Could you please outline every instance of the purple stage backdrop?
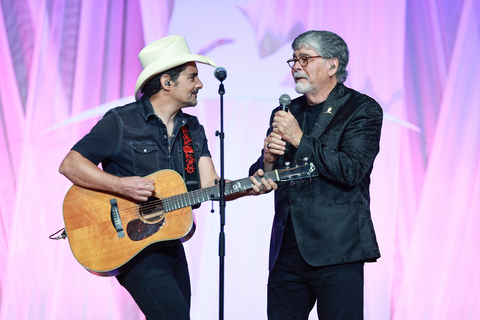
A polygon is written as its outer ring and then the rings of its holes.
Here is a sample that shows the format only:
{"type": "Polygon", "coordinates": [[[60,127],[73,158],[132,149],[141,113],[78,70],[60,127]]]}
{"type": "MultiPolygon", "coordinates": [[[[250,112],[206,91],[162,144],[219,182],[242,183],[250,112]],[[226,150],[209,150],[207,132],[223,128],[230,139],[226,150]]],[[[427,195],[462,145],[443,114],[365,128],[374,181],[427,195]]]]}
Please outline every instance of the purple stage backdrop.
{"type": "MultiPolygon", "coordinates": [[[[286,60],[292,56],[291,41],[301,32],[311,29],[334,31],[345,39],[350,49],[349,77],[345,85],[374,97],[385,110],[380,153],[375,163],[371,189],[373,218],[383,256],[378,262],[366,265],[365,298],[365,318],[371,320],[480,319],[480,299],[480,76],[480,0],[336,0],[201,0],[0,0],[0,319],[26,320],[85,319],[144,319],[133,300],[114,278],[103,278],[90,275],[75,259],[66,240],[51,241],[48,236],[63,227],[62,206],[64,195],[72,184],[58,172],[58,166],[73,144],[85,134],[108,109],[133,100],[135,81],[142,69],[136,55],[143,46],[165,35],[185,36],[192,52],[205,54],[227,69],[225,109],[226,178],[243,179],[260,153],[271,110],[278,105],[278,97],[285,93],[297,97],[286,60]]],[[[249,197],[226,203],[226,236],[225,319],[266,319],[267,258],[273,210],[273,194],[260,197],[249,197]]],[[[192,281],[192,319],[218,319],[218,255],[219,211],[217,205],[206,202],[196,212],[197,231],[191,240],[185,243],[192,281]]],[[[199,65],[200,78],[205,85],[199,94],[199,105],[186,111],[198,116],[206,128],[213,159],[219,173],[219,142],[214,132],[220,128],[218,84],[211,67],[199,65]]],[[[314,311],[309,319],[317,319],[314,311]]]]}

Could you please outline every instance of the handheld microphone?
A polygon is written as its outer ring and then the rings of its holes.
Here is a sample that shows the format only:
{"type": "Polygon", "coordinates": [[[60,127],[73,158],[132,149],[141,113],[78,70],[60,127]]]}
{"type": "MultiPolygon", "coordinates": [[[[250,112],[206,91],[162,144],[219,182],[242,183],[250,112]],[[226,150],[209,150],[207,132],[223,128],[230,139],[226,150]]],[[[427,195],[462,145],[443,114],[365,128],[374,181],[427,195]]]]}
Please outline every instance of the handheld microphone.
{"type": "Polygon", "coordinates": [[[227,75],[226,69],[222,67],[218,66],[220,67],[215,68],[214,72],[214,76],[221,82],[222,82],[226,79],[227,75]]]}
{"type": "Polygon", "coordinates": [[[279,102],[282,107],[283,112],[288,110],[287,106],[291,103],[291,97],[287,94],[282,94],[279,99],[279,102]]]}

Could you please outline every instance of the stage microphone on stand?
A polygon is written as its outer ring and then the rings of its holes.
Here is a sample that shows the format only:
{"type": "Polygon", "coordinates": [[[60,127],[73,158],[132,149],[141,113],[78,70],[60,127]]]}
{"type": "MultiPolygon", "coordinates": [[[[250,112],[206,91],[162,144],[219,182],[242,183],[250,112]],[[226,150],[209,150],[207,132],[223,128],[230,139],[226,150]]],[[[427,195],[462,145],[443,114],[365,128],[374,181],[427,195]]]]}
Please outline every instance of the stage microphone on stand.
{"type": "Polygon", "coordinates": [[[218,92],[220,96],[220,131],[216,131],[216,136],[218,136],[220,140],[220,179],[219,186],[220,196],[219,200],[220,218],[219,250],[219,319],[224,320],[224,306],[225,280],[224,282],[225,274],[225,231],[224,229],[226,217],[225,210],[225,186],[224,171],[225,163],[224,138],[223,103],[223,97],[225,93],[225,90],[223,82],[226,79],[227,75],[225,68],[221,67],[217,67],[214,71],[214,75],[220,82],[219,88],[218,92]]]}
{"type": "Polygon", "coordinates": [[[215,68],[214,72],[214,76],[221,82],[222,82],[226,79],[227,75],[226,69],[222,67],[218,66],[220,67],[215,68]]]}
{"type": "Polygon", "coordinates": [[[287,94],[282,94],[279,99],[279,102],[282,107],[283,112],[284,111],[288,111],[287,105],[288,106],[291,102],[291,97],[287,94]]]}

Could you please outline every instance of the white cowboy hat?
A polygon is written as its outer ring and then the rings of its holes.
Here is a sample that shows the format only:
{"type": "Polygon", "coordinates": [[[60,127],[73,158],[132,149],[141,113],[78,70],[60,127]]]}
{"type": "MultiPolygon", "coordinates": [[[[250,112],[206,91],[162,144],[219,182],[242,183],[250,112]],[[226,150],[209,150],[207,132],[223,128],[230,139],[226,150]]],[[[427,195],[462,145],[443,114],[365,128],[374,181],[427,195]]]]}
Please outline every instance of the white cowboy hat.
{"type": "Polygon", "coordinates": [[[185,63],[195,61],[217,67],[214,61],[207,57],[200,55],[191,54],[190,50],[184,37],[172,35],[160,39],[148,45],[141,50],[138,56],[144,70],[142,71],[137,80],[135,90],[135,97],[138,101],[140,97],[140,91],[145,83],[154,76],[162,72],[185,63]]]}

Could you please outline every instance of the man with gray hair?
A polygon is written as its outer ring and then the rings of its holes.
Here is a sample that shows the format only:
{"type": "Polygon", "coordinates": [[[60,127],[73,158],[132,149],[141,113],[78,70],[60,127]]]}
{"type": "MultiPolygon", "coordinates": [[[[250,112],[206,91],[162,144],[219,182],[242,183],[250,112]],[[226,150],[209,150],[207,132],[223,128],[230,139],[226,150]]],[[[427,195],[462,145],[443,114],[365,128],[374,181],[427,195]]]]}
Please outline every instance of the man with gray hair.
{"type": "Polygon", "coordinates": [[[250,174],[262,168],[266,171],[291,166],[306,161],[314,163],[320,175],[311,179],[292,183],[279,182],[275,195],[275,211],[270,246],[267,317],[271,320],[307,319],[316,302],[319,320],[343,319],[348,320],[363,319],[364,262],[375,262],[380,256],[369,208],[370,204],[369,185],[374,159],[378,153],[383,114],[381,107],[375,100],[345,86],[349,54],[347,46],[343,39],[334,33],[326,31],[309,31],[297,36],[292,45],[293,57],[287,61],[296,84],[296,91],[303,95],[293,100],[285,112],[280,106],[272,111],[261,157],[250,167],[250,174]]]}

